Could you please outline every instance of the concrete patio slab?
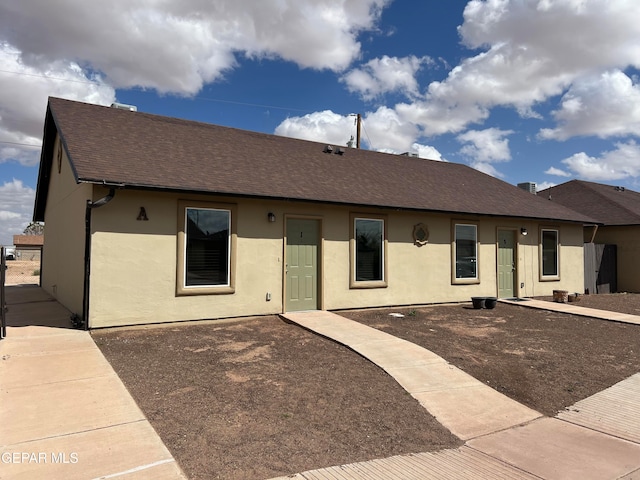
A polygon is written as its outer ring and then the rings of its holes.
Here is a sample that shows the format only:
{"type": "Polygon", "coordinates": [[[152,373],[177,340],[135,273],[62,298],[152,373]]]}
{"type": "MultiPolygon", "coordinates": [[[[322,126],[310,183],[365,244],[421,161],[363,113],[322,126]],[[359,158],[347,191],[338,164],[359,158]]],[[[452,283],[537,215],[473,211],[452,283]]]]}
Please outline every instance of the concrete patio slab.
{"type": "MultiPolygon", "coordinates": [[[[41,385],[43,380],[50,384],[80,379],[89,379],[105,375],[105,369],[111,368],[102,354],[94,347],[67,351],[56,351],[39,354],[35,353],[26,354],[16,353],[3,355],[3,361],[0,365],[0,379],[2,379],[2,390],[10,390],[19,387],[25,387],[41,385]],[[12,370],[22,372],[19,376],[11,374],[12,370]],[[42,355],[48,355],[47,361],[43,362],[42,355]]],[[[32,353],[34,348],[31,344],[29,349],[32,353]]]]}
{"type": "Polygon", "coordinates": [[[69,312],[37,287],[7,287],[7,338],[0,341],[0,450],[1,454],[0,478],[23,479],[46,478],[82,479],[186,479],[172,456],[87,332],[69,329],[69,312]]]}
{"type": "Polygon", "coordinates": [[[51,301],[52,297],[36,285],[22,285],[16,285],[10,286],[10,293],[7,299],[7,303],[10,304],[31,303],[43,301],[51,301]]]}
{"type": "Polygon", "coordinates": [[[184,478],[173,458],[150,425],[145,420],[74,434],[54,437],[2,448],[6,459],[18,459],[18,462],[3,462],[1,478],[21,479],[30,480],[38,478],[67,479],[87,479],[108,478],[129,479],[184,478]],[[22,462],[21,453],[37,453],[33,457],[22,462]]]}
{"type": "Polygon", "coordinates": [[[460,439],[467,440],[492,433],[523,424],[542,417],[540,413],[516,402],[479,382],[475,385],[464,388],[452,388],[435,391],[412,394],[438,421],[460,439]]]}
{"type": "Polygon", "coordinates": [[[539,480],[539,478],[512,466],[467,447],[431,452],[394,456],[388,458],[309,471],[286,477],[280,477],[270,480],[284,480],[288,479],[299,480],[403,480],[495,480],[499,479],[524,480],[539,480]]]}
{"type": "Polygon", "coordinates": [[[640,409],[639,405],[640,393],[640,373],[618,383],[607,389],[577,403],[558,414],[556,418],[635,442],[640,444],[640,409]],[[616,408],[611,408],[613,404],[616,408]]]}
{"type": "Polygon", "coordinates": [[[617,479],[618,480],[640,480],[640,469],[638,470],[637,470],[617,479]]]}
{"type": "Polygon", "coordinates": [[[10,327],[10,336],[7,337],[7,341],[2,343],[2,354],[12,356],[43,355],[51,353],[73,351],[83,351],[95,349],[95,344],[88,333],[79,330],[53,329],[46,327],[10,327]]]}
{"type": "Polygon", "coordinates": [[[472,440],[466,444],[470,447],[548,480],[557,480],[574,479],[589,480],[616,479],[640,468],[640,445],[565,422],[557,419],[543,418],[522,426],[472,440]]]}
{"type": "Polygon", "coordinates": [[[70,318],[71,312],[52,299],[37,301],[33,303],[8,303],[8,318],[11,317],[11,326],[32,329],[35,327],[72,328],[70,318]]]}
{"type": "Polygon", "coordinates": [[[4,446],[32,440],[101,428],[145,419],[143,414],[131,397],[119,378],[114,374],[108,374],[98,377],[54,383],[47,383],[47,379],[43,379],[43,384],[8,389],[3,386],[0,392],[0,404],[4,406],[0,411],[0,423],[3,427],[0,439],[0,446],[4,446]],[[32,401],[35,399],[46,399],[46,401],[32,401]]]}

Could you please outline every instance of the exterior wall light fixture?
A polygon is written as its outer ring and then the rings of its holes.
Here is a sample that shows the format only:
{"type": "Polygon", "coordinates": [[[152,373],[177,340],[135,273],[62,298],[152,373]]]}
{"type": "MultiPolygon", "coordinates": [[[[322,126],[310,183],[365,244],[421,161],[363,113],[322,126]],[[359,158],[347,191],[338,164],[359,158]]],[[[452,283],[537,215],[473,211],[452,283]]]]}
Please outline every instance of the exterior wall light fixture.
{"type": "Polygon", "coordinates": [[[270,223],[274,223],[276,220],[276,216],[273,212],[269,212],[268,215],[268,220],[270,223]]]}
{"type": "Polygon", "coordinates": [[[521,234],[524,236],[526,236],[528,233],[527,228],[523,227],[520,230],[521,234]]]}

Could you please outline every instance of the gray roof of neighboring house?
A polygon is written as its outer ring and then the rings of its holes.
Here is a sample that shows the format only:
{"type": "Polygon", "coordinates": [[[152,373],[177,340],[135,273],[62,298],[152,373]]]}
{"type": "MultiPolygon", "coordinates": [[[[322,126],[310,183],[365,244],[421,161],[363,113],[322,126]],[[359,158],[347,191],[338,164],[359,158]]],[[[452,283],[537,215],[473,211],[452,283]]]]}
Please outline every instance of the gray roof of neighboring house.
{"type": "Polygon", "coordinates": [[[593,219],[526,192],[514,186],[464,165],[343,147],[343,155],[336,153],[339,147],[334,146],[332,153],[325,153],[325,144],[95,105],[50,97],[47,110],[34,219],[43,220],[56,133],[59,133],[78,182],[121,186],[127,188],[157,189],[179,192],[193,192],[332,203],[339,204],[449,213],[517,217],[585,223],[593,223],[593,219]]]}
{"type": "Polygon", "coordinates": [[[567,207],[595,219],[600,223],[606,225],[640,225],[640,193],[621,187],[577,180],[573,180],[538,192],[541,197],[549,199],[553,202],[567,207]]]}

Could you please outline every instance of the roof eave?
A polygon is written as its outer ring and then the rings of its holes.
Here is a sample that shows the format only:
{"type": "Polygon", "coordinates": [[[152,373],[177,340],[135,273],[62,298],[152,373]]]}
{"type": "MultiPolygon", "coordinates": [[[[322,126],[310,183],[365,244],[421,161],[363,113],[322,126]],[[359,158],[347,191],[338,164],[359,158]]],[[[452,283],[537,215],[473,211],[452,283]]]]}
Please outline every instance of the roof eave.
{"type": "Polygon", "coordinates": [[[56,127],[49,104],[48,103],[46,112],[43,130],[43,140],[41,152],[33,216],[33,221],[44,221],[44,217],[49,187],[51,173],[53,152],[57,131],[56,127]]]}
{"type": "MultiPolygon", "coordinates": [[[[44,221],[47,200],[53,162],[55,142],[59,132],[58,123],[49,103],[48,103],[45,117],[45,121],[43,131],[43,141],[42,145],[34,208],[33,221],[44,221]]],[[[78,174],[75,167],[68,150],[65,139],[60,134],[60,142],[66,153],[76,183],[79,183],[78,174]]]]}
{"type": "Polygon", "coordinates": [[[596,225],[593,220],[581,219],[571,219],[552,217],[513,215],[455,210],[438,210],[425,208],[409,207],[392,205],[368,204],[353,202],[336,201],[282,196],[277,196],[221,191],[188,189],[147,184],[124,183],[120,181],[105,179],[79,178],[77,182],[91,184],[108,188],[112,188],[173,193],[187,195],[215,195],[236,198],[245,198],[261,200],[273,200],[289,202],[298,202],[362,208],[391,210],[398,211],[425,212],[448,215],[471,216],[535,220],[545,222],[559,222],[586,225],[596,225]]]}

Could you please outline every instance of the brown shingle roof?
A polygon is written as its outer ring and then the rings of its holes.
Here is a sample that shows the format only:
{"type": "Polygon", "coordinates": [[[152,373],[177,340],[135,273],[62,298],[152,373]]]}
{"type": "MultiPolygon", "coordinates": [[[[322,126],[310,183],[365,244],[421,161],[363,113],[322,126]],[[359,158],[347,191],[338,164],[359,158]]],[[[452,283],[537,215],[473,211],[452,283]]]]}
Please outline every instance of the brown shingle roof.
{"type": "Polygon", "coordinates": [[[550,195],[552,202],[560,204],[594,218],[604,225],[640,225],[640,193],[628,189],[602,184],[577,180],[574,180],[552,187],[537,194],[548,199],[550,195]]]}
{"type": "Polygon", "coordinates": [[[461,164],[434,161],[343,147],[344,154],[324,153],[325,144],[154,115],[58,99],[50,97],[45,124],[45,135],[40,174],[34,219],[43,217],[50,164],[56,130],[60,134],[79,182],[103,183],[133,187],[299,200],[444,212],[587,222],[593,221],[557,204],[541,199],[511,185],[461,164]]]}

